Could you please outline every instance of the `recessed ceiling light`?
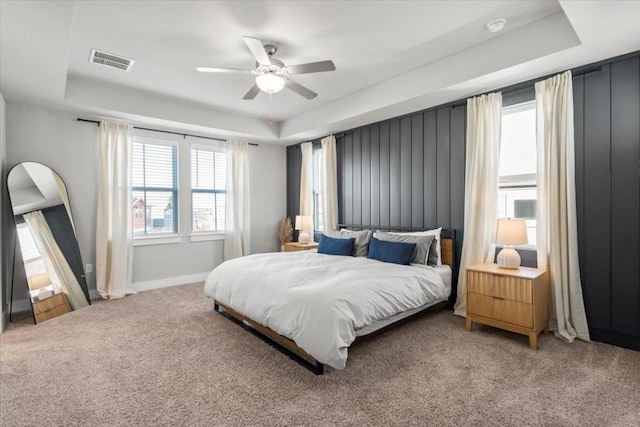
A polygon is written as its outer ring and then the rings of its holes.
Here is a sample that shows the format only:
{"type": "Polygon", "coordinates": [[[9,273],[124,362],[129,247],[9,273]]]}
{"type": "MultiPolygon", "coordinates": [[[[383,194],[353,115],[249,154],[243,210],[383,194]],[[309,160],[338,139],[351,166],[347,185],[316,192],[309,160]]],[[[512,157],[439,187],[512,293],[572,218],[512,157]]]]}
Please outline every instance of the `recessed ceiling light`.
{"type": "Polygon", "coordinates": [[[506,19],[500,18],[502,19],[497,19],[490,22],[486,25],[486,27],[489,31],[494,33],[502,30],[507,22],[506,19]]]}

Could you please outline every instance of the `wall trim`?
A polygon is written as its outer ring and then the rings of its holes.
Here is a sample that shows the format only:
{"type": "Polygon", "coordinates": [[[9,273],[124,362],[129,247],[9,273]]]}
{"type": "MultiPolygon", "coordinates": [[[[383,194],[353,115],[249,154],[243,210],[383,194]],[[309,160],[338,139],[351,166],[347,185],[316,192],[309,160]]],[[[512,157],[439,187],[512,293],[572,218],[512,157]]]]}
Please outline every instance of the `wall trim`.
{"type": "Polygon", "coordinates": [[[137,291],[144,291],[169,287],[174,286],[187,284],[204,281],[211,271],[206,271],[208,272],[197,273],[189,275],[180,276],[132,283],[132,287],[137,291]]]}

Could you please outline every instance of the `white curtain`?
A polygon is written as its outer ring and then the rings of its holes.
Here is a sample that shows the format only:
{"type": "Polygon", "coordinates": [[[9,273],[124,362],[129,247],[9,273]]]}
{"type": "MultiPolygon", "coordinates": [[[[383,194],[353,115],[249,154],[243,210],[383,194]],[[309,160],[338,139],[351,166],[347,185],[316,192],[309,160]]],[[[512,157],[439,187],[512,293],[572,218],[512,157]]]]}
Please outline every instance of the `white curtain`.
{"type": "Polygon", "coordinates": [[[590,341],[582,293],[578,256],[575,186],[573,107],[572,77],[571,72],[567,72],[535,84],[537,127],[537,207],[537,257],[538,267],[549,270],[550,286],[550,328],[556,336],[571,343],[575,338],[590,341]]]}
{"type": "Polygon", "coordinates": [[[321,139],[321,144],[322,150],[321,155],[322,173],[321,171],[322,181],[322,200],[324,227],[325,230],[335,230],[338,225],[338,200],[337,177],[337,164],[336,141],[334,134],[321,139]]]}
{"type": "Polygon", "coordinates": [[[132,236],[132,193],[131,189],[132,135],[132,127],[128,125],[103,121],[100,125],[99,164],[96,239],[96,281],[97,289],[102,298],[107,299],[123,298],[127,294],[135,293],[131,286],[133,249],[132,236]]]}
{"type": "Polygon", "coordinates": [[[56,172],[51,171],[54,180],[58,189],[58,191],[62,200],[69,219],[71,223],[73,229],[75,234],[75,225],[73,221],[68,193],[66,189],[66,185],[60,176],[56,172]]]}
{"type": "Polygon", "coordinates": [[[313,220],[314,216],[313,189],[313,150],[311,141],[301,144],[302,158],[300,189],[300,215],[311,216],[310,228],[305,230],[309,235],[312,243],[314,240],[314,229],[315,229],[313,220]]]}
{"type": "Polygon", "coordinates": [[[22,215],[30,230],[37,248],[42,256],[45,268],[55,288],[61,289],[68,296],[70,304],[74,310],[87,306],[88,302],[84,293],[76,277],[59,247],[47,222],[44,215],[40,210],[22,215]]]}
{"type": "Polygon", "coordinates": [[[465,205],[464,238],[458,279],[457,298],[454,308],[454,314],[466,317],[466,268],[472,265],[485,262],[493,262],[495,251],[493,240],[494,226],[497,214],[499,179],[499,163],[501,132],[502,98],[500,92],[467,99],[467,119],[465,183],[465,205]]]}
{"type": "Polygon", "coordinates": [[[226,210],[225,223],[224,260],[228,260],[250,254],[250,221],[249,168],[249,146],[247,141],[237,140],[230,140],[228,145],[227,154],[226,210]]]}

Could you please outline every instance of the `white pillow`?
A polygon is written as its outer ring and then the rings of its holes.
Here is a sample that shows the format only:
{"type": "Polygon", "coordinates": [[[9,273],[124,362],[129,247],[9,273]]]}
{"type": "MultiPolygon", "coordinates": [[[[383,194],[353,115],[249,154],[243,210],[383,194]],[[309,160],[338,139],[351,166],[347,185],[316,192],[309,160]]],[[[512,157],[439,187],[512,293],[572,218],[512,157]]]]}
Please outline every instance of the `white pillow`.
{"type": "Polygon", "coordinates": [[[441,234],[442,226],[436,229],[417,232],[407,232],[389,233],[399,235],[417,236],[434,235],[437,242],[436,246],[437,250],[437,265],[442,265],[441,246],[441,234]]]}

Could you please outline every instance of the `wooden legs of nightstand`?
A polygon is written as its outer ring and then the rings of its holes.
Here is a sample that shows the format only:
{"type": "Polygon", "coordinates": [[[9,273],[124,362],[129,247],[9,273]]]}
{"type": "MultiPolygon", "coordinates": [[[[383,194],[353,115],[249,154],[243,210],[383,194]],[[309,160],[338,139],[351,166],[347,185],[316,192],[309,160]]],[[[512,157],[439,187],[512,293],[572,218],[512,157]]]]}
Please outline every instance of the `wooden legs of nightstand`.
{"type": "MultiPolygon", "coordinates": [[[[538,344],[538,336],[541,332],[546,335],[549,333],[549,327],[547,324],[542,331],[534,332],[530,332],[518,327],[514,325],[494,325],[490,319],[481,318],[480,323],[490,325],[488,326],[500,327],[507,330],[525,335],[529,337],[530,347],[533,350],[537,350],[538,344]]],[[[473,321],[468,313],[467,315],[465,325],[466,331],[472,331],[473,321]]]]}
{"type": "MultiPolygon", "coordinates": [[[[537,346],[538,336],[539,333],[531,332],[529,334],[530,348],[533,350],[537,350],[537,346]]],[[[546,325],[542,332],[545,336],[549,334],[549,328],[548,324],[546,325]]]]}
{"type": "Polygon", "coordinates": [[[533,350],[537,350],[537,343],[538,333],[534,332],[530,333],[529,334],[530,348],[533,350]]]}

